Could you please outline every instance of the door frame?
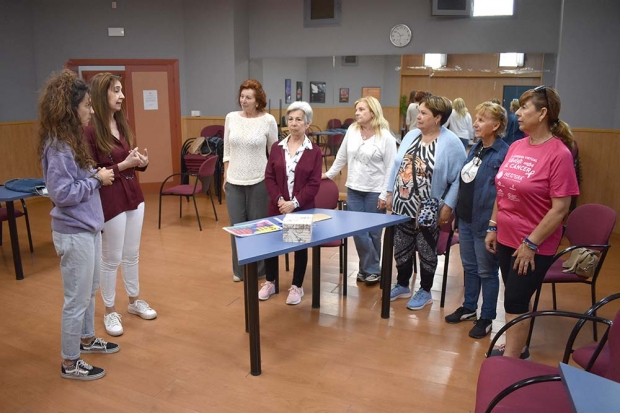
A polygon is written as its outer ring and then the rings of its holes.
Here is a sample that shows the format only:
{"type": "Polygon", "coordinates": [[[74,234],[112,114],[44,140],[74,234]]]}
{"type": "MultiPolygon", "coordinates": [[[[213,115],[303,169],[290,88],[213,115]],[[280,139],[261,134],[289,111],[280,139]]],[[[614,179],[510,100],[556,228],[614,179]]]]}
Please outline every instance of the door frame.
{"type": "MultiPolygon", "coordinates": [[[[127,93],[133,91],[132,82],[132,73],[144,71],[164,71],[168,73],[169,117],[170,117],[170,131],[171,137],[170,148],[172,171],[180,171],[181,167],[180,162],[180,154],[182,134],[181,121],[180,94],[179,67],[178,59],[69,59],[65,64],[65,68],[78,72],[79,66],[124,66],[126,75],[124,82],[127,93]]],[[[134,104],[133,99],[127,101],[127,114],[130,124],[135,128],[134,104]]]]}

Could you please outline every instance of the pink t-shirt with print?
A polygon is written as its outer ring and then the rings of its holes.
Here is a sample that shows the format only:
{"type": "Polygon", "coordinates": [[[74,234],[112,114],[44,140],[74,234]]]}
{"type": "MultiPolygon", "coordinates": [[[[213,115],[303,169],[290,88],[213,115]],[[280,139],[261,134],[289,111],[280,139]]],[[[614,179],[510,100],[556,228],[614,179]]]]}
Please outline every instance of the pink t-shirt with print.
{"type": "MultiPolygon", "coordinates": [[[[551,198],[560,198],[579,194],[579,190],[572,155],[569,150],[559,138],[554,138],[540,145],[531,145],[528,138],[517,141],[511,145],[505,158],[495,178],[497,193],[498,214],[497,212],[498,242],[512,248],[518,248],[524,238],[530,235],[552,206],[551,198]]],[[[561,225],[539,245],[538,253],[542,255],[555,255],[562,236],[562,227],[561,225]]]]}

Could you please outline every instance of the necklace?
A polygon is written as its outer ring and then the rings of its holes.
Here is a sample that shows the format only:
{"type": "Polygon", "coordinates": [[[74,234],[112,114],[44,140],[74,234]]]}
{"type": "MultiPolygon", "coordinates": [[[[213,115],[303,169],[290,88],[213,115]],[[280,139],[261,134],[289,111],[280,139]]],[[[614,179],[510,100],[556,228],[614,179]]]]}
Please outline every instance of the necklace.
{"type": "Polygon", "coordinates": [[[531,145],[535,145],[535,146],[544,144],[545,143],[550,140],[555,136],[553,135],[551,135],[551,136],[538,143],[534,143],[531,136],[529,138],[529,142],[531,145]]]}
{"type": "MultiPolygon", "coordinates": [[[[126,180],[130,180],[134,179],[135,175],[135,168],[132,167],[131,170],[131,175],[127,175],[123,174],[119,169],[119,175],[126,179],[126,180]]],[[[112,155],[111,151],[108,155],[110,160],[113,165],[115,162],[112,156],[112,155]]]]}

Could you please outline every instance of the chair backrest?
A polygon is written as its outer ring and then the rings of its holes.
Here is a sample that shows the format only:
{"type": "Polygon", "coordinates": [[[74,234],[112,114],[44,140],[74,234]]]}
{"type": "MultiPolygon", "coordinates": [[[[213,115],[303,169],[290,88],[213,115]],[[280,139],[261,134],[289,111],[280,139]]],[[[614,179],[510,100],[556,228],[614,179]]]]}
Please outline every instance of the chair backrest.
{"type": "Polygon", "coordinates": [[[340,133],[338,133],[333,135],[329,135],[327,141],[327,145],[325,146],[324,155],[328,152],[326,149],[329,148],[329,152],[328,155],[331,156],[335,156],[342,143],[344,139],[344,135],[340,133]]]}
{"type": "Polygon", "coordinates": [[[328,122],[327,129],[332,129],[341,128],[342,126],[342,124],[340,120],[335,118],[334,119],[330,119],[328,122]]]}
{"type": "Polygon", "coordinates": [[[199,168],[198,174],[199,178],[211,177],[214,173],[216,164],[217,164],[218,156],[216,155],[212,155],[206,157],[204,161],[199,168]]]}
{"type": "Polygon", "coordinates": [[[222,125],[210,125],[205,127],[204,127],[201,132],[200,136],[205,137],[212,137],[217,136],[223,138],[224,136],[224,126],[222,125]]]}
{"type": "Polygon", "coordinates": [[[437,255],[442,255],[446,253],[450,249],[451,245],[452,238],[454,234],[453,224],[454,218],[454,213],[452,213],[447,223],[440,225],[440,233],[437,245],[437,255]]]}
{"type": "Polygon", "coordinates": [[[322,179],[320,185],[319,191],[315,197],[315,207],[325,209],[336,209],[338,205],[339,191],[338,186],[330,179],[322,179]]]}
{"type": "Polygon", "coordinates": [[[348,118],[342,123],[342,127],[347,128],[353,123],[356,121],[352,118],[348,118]]]}
{"type": "Polygon", "coordinates": [[[612,232],[616,221],[616,212],[612,209],[604,205],[594,204],[585,204],[578,207],[570,213],[566,225],[565,235],[571,245],[590,244],[608,244],[612,232]]]}
{"type": "MultiPolygon", "coordinates": [[[[186,172],[194,176],[199,174],[199,171],[204,162],[209,158],[202,155],[196,154],[184,154],[183,158],[186,168],[186,172]]],[[[186,183],[188,182],[183,182],[186,183]]]]}

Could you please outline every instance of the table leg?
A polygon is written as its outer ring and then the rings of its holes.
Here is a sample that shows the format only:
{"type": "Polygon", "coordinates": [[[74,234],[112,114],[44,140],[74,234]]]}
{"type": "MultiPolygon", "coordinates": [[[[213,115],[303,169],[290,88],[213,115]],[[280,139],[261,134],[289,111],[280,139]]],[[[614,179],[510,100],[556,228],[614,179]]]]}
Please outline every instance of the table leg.
{"type": "Polygon", "coordinates": [[[381,277],[382,298],[381,311],[381,318],[389,319],[390,315],[390,288],[392,277],[393,250],[394,236],[394,226],[390,226],[385,228],[383,243],[381,277]]]}
{"type": "Polygon", "coordinates": [[[246,291],[245,304],[249,330],[250,353],[251,375],[256,376],[261,374],[260,332],[259,319],[258,286],[258,275],[257,273],[258,263],[256,262],[245,265],[244,276],[244,281],[246,291]]]}
{"type": "Polygon", "coordinates": [[[21,280],[24,278],[18,237],[18,233],[16,223],[15,215],[14,202],[12,201],[7,201],[6,204],[8,219],[9,228],[11,243],[14,266],[15,270],[16,280],[21,280]]]}
{"type": "Polygon", "coordinates": [[[320,265],[321,261],[320,257],[321,253],[321,249],[319,245],[312,248],[312,308],[320,308],[320,265]]]}

